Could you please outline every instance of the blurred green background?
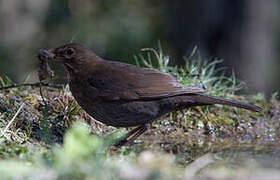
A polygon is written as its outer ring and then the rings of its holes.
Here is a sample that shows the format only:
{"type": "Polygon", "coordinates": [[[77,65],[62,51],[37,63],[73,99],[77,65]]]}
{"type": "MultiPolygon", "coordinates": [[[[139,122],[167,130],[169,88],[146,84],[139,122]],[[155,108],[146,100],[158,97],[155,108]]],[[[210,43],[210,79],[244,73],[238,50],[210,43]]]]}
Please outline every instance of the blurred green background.
{"type": "MultiPolygon", "coordinates": [[[[25,79],[30,82],[37,81],[36,70],[38,63],[36,56],[38,49],[56,47],[69,42],[78,42],[87,46],[97,54],[107,59],[116,60],[130,63],[134,63],[133,55],[140,53],[141,48],[148,47],[157,47],[157,41],[160,40],[166,54],[170,55],[173,65],[180,65],[184,64],[183,56],[188,56],[196,45],[204,59],[213,59],[217,57],[225,60],[223,65],[229,68],[227,70],[230,75],[233,69],[236,73],[238,78],[245,81],[248,85],[250,91],[271,93],[277,91],[280,87],[280,58],[279,54],[280,40],[279,33],[280,2],[276,0],[265,1],[261,0],[213,0],[209,1],[197,0],[178,0],[174,1],[168,0],[83,0],[79,1],[75,0],[0,0],[0,76],[6,75],[16,82],[21,82],[25,79]]],[[[58,72],[60,80],[66,80],[66,74],[59,65],[55,65],[58,72]]]]}

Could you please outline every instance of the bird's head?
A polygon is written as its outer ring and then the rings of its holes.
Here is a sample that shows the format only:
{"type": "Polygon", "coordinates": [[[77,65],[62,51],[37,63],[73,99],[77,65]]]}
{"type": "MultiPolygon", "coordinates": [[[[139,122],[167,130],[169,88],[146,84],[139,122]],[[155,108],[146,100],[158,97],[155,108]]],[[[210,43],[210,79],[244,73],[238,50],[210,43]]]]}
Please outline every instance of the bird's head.
{"type": "Polygon", "coordinates": [[[71,73],[76,73],[80,71],[90,63],[95,63],[93,62],[102,59],[97,56],[89,49],[80,44],[75,43],[71,43],[53,49],[47,50],[43,50],[39,51],[40,56],[42,54],[47,57],[51,59],[53,59],[62,62],[70,74],[71,73]]]}

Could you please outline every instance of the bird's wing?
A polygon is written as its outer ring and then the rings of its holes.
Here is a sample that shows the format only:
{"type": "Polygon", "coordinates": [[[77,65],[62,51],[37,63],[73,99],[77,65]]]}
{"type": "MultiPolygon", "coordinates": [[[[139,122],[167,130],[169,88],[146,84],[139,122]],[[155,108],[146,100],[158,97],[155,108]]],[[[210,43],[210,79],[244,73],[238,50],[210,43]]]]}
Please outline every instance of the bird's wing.
{"type": "Polygon", "coordinates": [[[110,100],[117,100],[122,99],[126,100],[147,99],[163,98],[173,96],[185,94],[196,93],[202,93],[206,91],[202,88],[194,87],[187,87],[179,83],[176,78],[169,74],[165,73],[159,71],[154,69],[142,68],[132,65],[120,63],[110,62],[110,65],[105,68],[99,68],[103,70],[101,71],[97,70],[93,73],[88,81],[92,87],[98,89],[99,95],[110,100]]]}

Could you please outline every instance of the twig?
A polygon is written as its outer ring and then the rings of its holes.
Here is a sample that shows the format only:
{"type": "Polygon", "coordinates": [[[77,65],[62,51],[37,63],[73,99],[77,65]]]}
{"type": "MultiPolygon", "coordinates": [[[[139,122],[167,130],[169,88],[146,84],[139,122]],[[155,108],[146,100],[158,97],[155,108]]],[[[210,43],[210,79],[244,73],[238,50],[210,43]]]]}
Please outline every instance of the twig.
{"type": "Polygon", "coordinates": [[[157,51],[153,48],[142,48],[141,51],[152,51],[156,57],[158,61],[159,66],[160,64],[160,57],[157,51]]]}
{"type": "Polygon", "coordinates": [[[2,133],[0,137],[2,137],[6,132],[9,128],[15,119],[16,118],[23,107],[24,105],[24,103],[22,103],[19,108],[18,110],[11,120],[5,128],[2,133]]]}
{"type": "Polygon", "coordinates": [[[27,86],[36,87],[44,86],[49,87],[55,88],[59,89],[63,87],[63,85],[56,84],[52,84],[40,82],[35,82],[37,83],[29,83],[19,84],[15,84],[8,86],[0,87],[0,90],[8,89],[12,88],[23,87],[27,86]]]}
{"type": "Polygon", "coordinates": [[[40,84],[39,89],[40,95],[42,99],[45,106],[47,105],[47,104],[44,98],[42,90],[42,82],[40,80],[40,84]]]}
{"type": "Polygon", "coordinates": [[[203,111],[202,110],[200,106],[197,106],[196,108],[200,113],[206,121],[207,122],[209,122],[210,121],[203,111]]]}

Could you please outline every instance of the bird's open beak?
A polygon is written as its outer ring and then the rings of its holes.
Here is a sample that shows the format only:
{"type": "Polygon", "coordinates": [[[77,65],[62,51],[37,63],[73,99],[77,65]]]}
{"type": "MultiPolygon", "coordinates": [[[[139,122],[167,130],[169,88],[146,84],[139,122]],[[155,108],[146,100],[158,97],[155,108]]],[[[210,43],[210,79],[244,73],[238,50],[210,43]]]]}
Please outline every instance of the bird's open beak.
{"type": "Polygon", "coordinates": [[[38,53],[38,56],[42,56],[49,59],[55,59],[56,58],[56,54],[53,53],[54,50],[52,49],[46,50],[44,49],[40,49],[38,53]]]}

